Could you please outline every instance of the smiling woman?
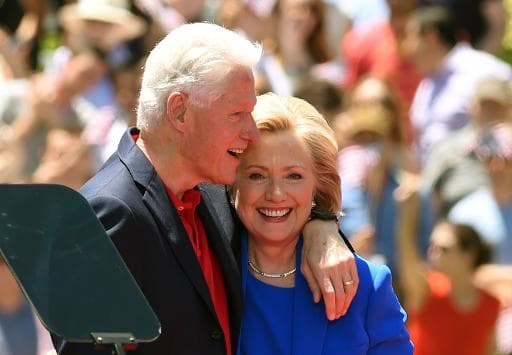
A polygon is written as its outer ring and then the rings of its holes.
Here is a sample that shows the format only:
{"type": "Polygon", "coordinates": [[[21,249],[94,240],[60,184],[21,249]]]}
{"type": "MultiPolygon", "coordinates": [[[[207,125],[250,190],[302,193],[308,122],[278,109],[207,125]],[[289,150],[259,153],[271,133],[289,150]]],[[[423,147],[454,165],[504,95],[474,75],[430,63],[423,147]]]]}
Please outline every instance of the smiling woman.
{"type": "MultiPolygon", "coordinates": [[[[263,134],[260,143],[255,147],[249,148],[244,156],[239,170],[237,183],[239,190],[237,201],[237,211],[244,224],[251,232],[251,238],[256,242],[262,239],[275,245],[286,245],[297,239],[302,228],[309,216],[314,196],[316,184],[312,161],[309,153],[303,142],[292,131],[272,134],[263,134]]],[[[286,263],[284,269],[290,269],[294,264],[294,258],[291,254],[287,261],[281,257],[280,261],[286,263]]],[[[259,255],[250,255],[258,265],[262,266],[263,261],[259,255]]],[[[280,272],[283,270],[269,270],[273,272],[280,272]]],[[[292,255],[295,250],[291,249],[292,255]]]]}
{"type": "MultiPolygon", "coordinates": [[[[233,190],[236,210],[246,229],[242,237],[242,282],[245,298],[239,354],[337,354],[341,345],[347,354],[369,354],[378,349],[380,354],[412,354],[412,345],[404,325],[405,315],[392,289],[390,272],[387,267],[374,265],[360,258],[356,258],[360,281],[358,291],[347,314],[337,321],[329,322],[323,315],[322,305],[314,304],[312,295],[301,273],[295,271],[300,269],[300,255],[302,246],[301,230],[310,216],[312,205],[319,206],[323,211],[340,212],[341,196],[340,180],[336,167],[337,147],[333,132],[318,111],[302,99],[267,94],[258,97],[253,116],[260,134],[260,141],[250,145],[241,157],[233,190]]],[[[346,278],[342,281],[346,290],[354,286],[354,281],[346,278]]]]}

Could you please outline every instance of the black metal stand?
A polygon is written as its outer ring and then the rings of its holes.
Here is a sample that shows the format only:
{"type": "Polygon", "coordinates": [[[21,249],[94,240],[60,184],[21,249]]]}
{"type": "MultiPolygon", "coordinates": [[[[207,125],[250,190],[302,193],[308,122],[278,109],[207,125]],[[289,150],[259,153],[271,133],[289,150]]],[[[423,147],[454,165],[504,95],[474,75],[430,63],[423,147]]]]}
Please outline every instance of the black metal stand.
{"type": "Polygon", "coordinates": [[[90,333],[96,345],[114,345],[115,354],[120,355],[125,355],[126,353],[125,348],[124,350],[123,345],[128,344],[135,344],[135,337],[130,333],[90,333]]]}

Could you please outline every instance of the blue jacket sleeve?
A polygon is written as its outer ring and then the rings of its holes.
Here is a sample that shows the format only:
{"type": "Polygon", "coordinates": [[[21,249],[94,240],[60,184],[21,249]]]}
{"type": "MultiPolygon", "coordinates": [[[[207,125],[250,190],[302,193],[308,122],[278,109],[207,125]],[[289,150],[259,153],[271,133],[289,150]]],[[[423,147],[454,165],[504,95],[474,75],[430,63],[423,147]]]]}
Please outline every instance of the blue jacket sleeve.
{"type": "Polygon", "coordinates": [[[409,333],[405,325],[407,316],[404,310],[401,306],[393,289],[392,284],[391,272],[387,266],[381,265],[372,269],[372,276],[374,292],[370,293],[368,301],[367,318],[366,322],[368,334],[370,339],[370,348],[367,355],[402,355],[413,354],[413,346],[410,340],[409,333]]]}

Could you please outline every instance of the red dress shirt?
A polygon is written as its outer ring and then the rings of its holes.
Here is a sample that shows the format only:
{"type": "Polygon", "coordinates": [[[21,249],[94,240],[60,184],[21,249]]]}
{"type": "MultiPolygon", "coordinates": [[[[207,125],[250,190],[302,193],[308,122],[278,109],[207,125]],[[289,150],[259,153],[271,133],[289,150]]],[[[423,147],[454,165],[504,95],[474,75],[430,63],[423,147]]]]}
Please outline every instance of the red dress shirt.
{"type": "Polygon", "coordinates": [[[228,305],[224,281],[220,265],[216,256],[211,250],[209,246],[207,237],[202,223],[196,212],[196,208],[199,204],[202,196],[198,190],[190,190],[185,192],[181,200],[169,189],[166,187],[167,192],[178,213],[188,235],[200,265],[211,296],[213,305],[223,332],[226,345],[227,354],[231,355],[231,338],[228,305]]]}

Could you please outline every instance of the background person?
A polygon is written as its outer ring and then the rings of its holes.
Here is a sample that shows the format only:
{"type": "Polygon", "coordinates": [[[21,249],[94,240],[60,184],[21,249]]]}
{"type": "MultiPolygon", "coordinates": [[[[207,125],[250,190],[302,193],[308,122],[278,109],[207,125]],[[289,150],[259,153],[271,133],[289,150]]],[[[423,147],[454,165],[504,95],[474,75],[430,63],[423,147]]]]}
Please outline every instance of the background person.
{"type": "Polygon", "coordinates": [[[487,289],[501,301],[502,309],[498,318],[496,326],[496,347],[499,354],[512,354],[512,265],[508,264],[488,264],[479,268],[475,276],[475,283],[481,287],[487,289]]]}
{"type": "Polygon", "coordinates": [[[50,336],[41,323],[32,309],[30,304],[25,298],[21,289],[2,256],[0,254],[0,354],[5,355],[44,355],[53,348],[51,344],[50,336]]]}
{"type": "Polygon", "coordinates": [[[28,181],[41,162],[42,154],[46,146],[50,131],[57,129],[80,131],[84,128],[84,123],[88,117],[88,112],[82,110],[80,96],[97,82],[105,70],[105,63],[94,49],[85,49],[74,54],[64,66],[58,77],[42,73],[38,74],[33,74],[30,78],[7,81],[0,84],[0,127],[4,128],[0,138],[0,151],[11,151],[16,158],[16,163],[11,166],[11,176],[16,176],[15,181],[28,181]]]}
{"type": "Polygon", "coordinates": [[[411,193],[405,181],[396,193],[401,203],[400,216],[397,237],[400,284],[404,305],[410,317],[408,323],[416,355],[444,355],[459,354],[472,355],[491,354],[495,347],[494,330],[500,307],[499,301],[488,292],[476,286],[473,279],[477,268],[490,260],[490,248],[471,226],[443,221],[437,222],[431,236],[428,254],[429,266],[424,265],[417,246],[417,222],[419,215],[419,199],[416,193],[411,193]]]}
{"type": "MultiPolygon", "coordinates": [[[[506,270],[512,265],[512,186],[510,182],[512,178],[512,124],[508,122],[501,122],[491,127],[480,135],[480,139],[475,149],[476,156],[481,160],[489,178],[489,182],[458,201],[450,210],[448,214],[448,219],[461,223],[466,223],[474,227],[492,247],[494,252],[493,263],[506,270]]],[[[483,285],[490,286],[489,290],[497,295],[502,301],[504,308],[500,315],[497,330],[497,343],[501,353],[508,354],[512,349],[512,332],[510,331],[512,322],[512,303],[509,296],[504,297],[507,293],[503,291],[501,282],[497,290],[494,282],[484,282],[483,285]]],[[[493,272],[486,272],[487,277],[491,280],[498,279],[493,272]]]]}
{"type": "Polygon", "coordinates": [[[510,182],[512,178],[512,122],[502,122],[488,128],[487,132],[482,132],[474,150],[476,155],[481,161],[489,178],[488,182],[458,201],[448,212],[448,219],[460,223],[472,225],[493,248],[495,262],[503,264],[512,264],[512,186],[510,182]]]}
{"type": "Polygon", "coordinates": [[[508,64],[485,52],[474,49],[465,42],[457,40],[457,27],[452,13],[441,7],[428,7],[418,9],[410,18],[406,27],[404,42],[404,49],[417,70],[424,76],[415,93],[411,108],[411,121],[414,132],[415,146],[418,163],[423,166],[433,147],[455,131],[467,125],[470,120],[469,104],[474,95],[479,82],[488,77],[494,77],[504,80],[512,80],[512,69],[508,64]]]}
{"type": "Polygon", "coordinates": [[[426,162],[422,172],[423,182],[427,189],[431,190],[433,195],[437,214],[444,217],[457,202],[480,188],[489,184],[488,174],[483,163],[473,151],[478,142],[488,131],[494,125],[511,120],[510,104],[512,100],[512,92],[509,81],[490,77],[479,82],[470,106],[470,123],[452,134],[434,147],[426,162]]]}
{"type": "MultiPolygon", "coordinates": [[[[386,264],[396,277],[398,273],[396,266],[396,247],[394,238],[397,222],[397,204],[393,197],[394,190],[398,187],[405,172],[414,173],[416,169],[413,155],[408,148],[401,129],[399,101],[392,87],[388,82],[373,76],[368,76],[359,81],[349,96],[347,110],[337,117],[335,128],[340,143],[340,151],[338,155],[338,170],[342,180],[343,210],[345,214],[339,226],[346,234],[360,256],[371,257],[372,261],[386,264]]],[[[426,217],[422,221],[422,241],[427,239],[431,229],[429,221],[426,217]]]]}

